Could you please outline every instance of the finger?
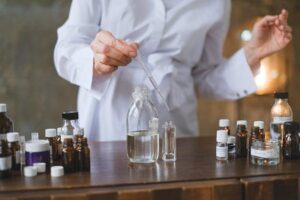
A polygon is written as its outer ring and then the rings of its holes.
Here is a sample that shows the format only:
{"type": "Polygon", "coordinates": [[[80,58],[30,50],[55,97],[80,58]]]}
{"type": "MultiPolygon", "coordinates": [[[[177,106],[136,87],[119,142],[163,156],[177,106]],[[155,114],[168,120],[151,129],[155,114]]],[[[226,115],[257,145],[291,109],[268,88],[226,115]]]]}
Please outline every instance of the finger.
{"type": "Polygon", "coordinates": [[[287,33],[291,33],[292,31],[292,27],[291,27],[287,25],[287,27],[286,25],[284,31],[287,33]]]}
{"type": "Polygon", "coordinates": [[[139,48],[139,44],[137,43],[132,43],[129,45],[133,47],[134,49],[135,47],[136,52],[139,48]]]}
{"type": "Polygon", "coordinates": [[[116,66],[105,65],[105,64],[98,62],[96,62],[95,69],[98,74],[103,75],[111,73],[116,70],[119,68],[116,66]]]}
{"type": "Polygon", "coordinates": [[[122,63],[121,65],[126,65],[131,62],[131,58],[130,57],[123,54],[119,50],[115,48],[99,42],[97,41],[92,43],[92,47],[95,53],[103,54],[118,61],[122,63]]]}
{"type": "Polygon", "coordinates": [[[275,22],[276,22],[277,16],[268,15],[262,18],[262,19],[257,22],[257,26],[269,26],[269,24],[271,24],[275,22]]]}
{"type": "Polygon", "coordinates": [[[100,42],[109,46],[114,46],[115,44],[116,38],[112,35],[113,34],[107,31],[102,31],[98,33],[96,37],[96,39],[100,42]]]}
{"type": "Polygon", "coordinates": [[[135,57],[137,54],[136,49],[125,43],[120,40],[116,40],[115,47],[116,48],[124,54],[131,57],[135,57]]]}
{"type": "Polygon", "coordinates": [[[282,9],[281,14],[283,17],[286,22],[288,18],[288,11],[286,9],[282,9]]]}
{"type": "Polygon", "coordinates": [[[95,59],[103,64],[108,65],[115,66],[119,66],[126,65],[129,63],[123,63],[115,59],[110,57],[103,54],[96,54],[95,57],[95,59]]]}

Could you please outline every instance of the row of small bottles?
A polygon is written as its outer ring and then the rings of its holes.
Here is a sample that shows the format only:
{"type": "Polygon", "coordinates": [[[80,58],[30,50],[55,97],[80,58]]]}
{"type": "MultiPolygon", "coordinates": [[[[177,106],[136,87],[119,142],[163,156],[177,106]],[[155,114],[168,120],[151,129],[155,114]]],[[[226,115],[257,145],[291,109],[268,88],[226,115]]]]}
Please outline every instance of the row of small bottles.
{"type": "Polygon", "coordinates": [[[229,119],[221,119],[219,122],[219,129],[217,132],[217,149],[216,147],[217,160],[226,160],[231,157],[245,158],[249,155],[252,163],[260,165],[277,165],[280,161],[280,157],[282,154],[285,159],[298,159],[300,154],[299,133],[299,124],[293,121],[292,110],[287,101],[288,97],[288,93],[274,93],[275,102],[271,110],[272,121],[270,125],[271,131],[271,138],[266,137],[264,129],[265,126],[263,121],[254,121],[250,134],[248,134],[247,127],[247,121],[243,120],[237,121],[236,132],[235,136],[230,136],[229,119]]]}
{"type": "Polygon", "coordinates": [[[65,173],[79,171],[90,171],[90,151],[88,146],[87,139],[84,135],[83,130],[79,128],[77,120],[78,120],[78,112],[64,112],[62,115],[64,123],[62,128],[54,129],[46,129],[45,134],[46,140],[40,140],[38,133],[32,133],[30,141],[25,142],[25,136],[20,136],[18,132],[13,132],[13,123],[6,113],[6,104],[0,104],[0,178],[5,178],[11,176],[11,170],[16,171],[21,171],[23,174],[23,168],[26,166],[32,166],[36,164],[44,164],[44,168],[48,171],[50,170],[50,166],[62,165],[65,173]]]}

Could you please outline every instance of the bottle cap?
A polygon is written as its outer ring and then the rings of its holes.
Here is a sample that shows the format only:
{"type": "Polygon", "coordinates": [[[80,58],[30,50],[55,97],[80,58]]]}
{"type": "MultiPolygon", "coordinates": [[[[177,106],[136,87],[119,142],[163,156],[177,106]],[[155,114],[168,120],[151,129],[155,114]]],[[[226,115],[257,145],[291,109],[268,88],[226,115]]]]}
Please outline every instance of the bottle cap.
{"type": "Polygon", "coordinates": [[[17,132],[11,132],[7,133],[7,141],[10,142],[14,142],[19,141],[19,133],[17,132]]]}
{"type": "Polygon", "coordinates": [[[259,127],[259,129],[264,129],[264,122],[262,121],[254,121],[254,127],[259,127]]]}
{"type": "Polygon", "coordinates": [[[236,137],[234,136],[228,136],[227,143],[228,144],[235,144],[236,142],[236,137]]]}
{"type": "Polygon", "coordinates": [[[59,136],[63,134],[62,127],[58,127],[57,130],[57,135],[59,135],[59,136]]]}
{"type": "Polygon", "coordinates": [[[24,167],[24,176],[28,177],[32,177],[37,175],[37,168],[33,166],[28,166],[24,167]]]}
{"type": "Polygon", "coordinates": [[[220,119],[219,122],[219,127],[229,127],[230,123],[229,119],[220,119]]]}
{"type": "Polygon", "coordinates": [[[227,143],[228,138],[228,134],[226,130],[218,130],[217,133],[216,141],[219,142],[223,143],[227,143]]]}
{"type": "Polygon", "coordinates": [[[50,129],[46,129],[45,132],[45,137],[49,138],[52,137],[56,137],[57,133],[56,135],[56,129],[52,129],[54,128],[50,129]]]}
{"type": "Polygon", "coordinates": [[[64,175],[64,170],[63,166],[54,166],[52,167],[51,168],[51,177],[60,177],[64,175]]]}
{"type": "Polygon", "coordinates": [[[49,151],[50,149],[49,142],[46,140],[40,140],[36,141],[29,141],[25,143],[25,151],[28,152],[42,152],[49,151]]]}
{"type": "Polygon", "coordinates": [[[237,125],[243,125],[247,126],[247,121],[245,120],[238,120],[237,123],[237,125]]]}
{"type": "Polygon", "coordinates": [[[288,92],[275,92],[274,94],[274,98],[279,99],[288,99],[288,92]]]}
{"type": "Polygon", "coordinates": [[[68,120],[77,120],[78,118],[78,112],[76,111],[69,111],[67,112],[63,112],[62,114],[62,118],[68,120]]]}
{"type": "Polygon", "coordinates": [[[37,172],[40,173],[45,173],[46,171],[46,163],[42,162],[36,162],[38,163],[34,163],[33,166],[37,168],[37,172]]]}
{"type": "Polygon", "coordinates": [[[0,103],[0,112],[7,112],[7,108],[6,104],[2,103],[0,103]]]}
{"type": "Polygon", "coordinates": [[[152,118],[149,122],[149,129],[152,130],[158,130],[159,125],[159,121],[158,118],[152,118]]]}

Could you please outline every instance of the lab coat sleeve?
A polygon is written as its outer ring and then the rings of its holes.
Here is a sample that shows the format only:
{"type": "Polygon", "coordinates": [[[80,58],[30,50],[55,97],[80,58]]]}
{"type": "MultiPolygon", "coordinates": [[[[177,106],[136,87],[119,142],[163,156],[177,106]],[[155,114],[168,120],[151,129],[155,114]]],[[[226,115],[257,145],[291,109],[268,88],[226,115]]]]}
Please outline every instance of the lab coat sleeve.
{"type": "Polygon", "coordinates": [[[93,76],[93,53],[90,47],[90,44],[100,30],[101,12],[101,5],[98,1],[92,0],[73,0],[72,2],[69,16],[65,24],[58,29],[58,38],[54,52],[54,59],[56,70],[60,76],[68,81],[85,89],[93,94],[96,98],[100,100],[110,79],[110,75],[100,76],[93,76]]]}
{"type": "Polygon", "coordinates": [[[192,71],[195,84],[201,93],[205,96],[218,100],[233,100],[241,98],[250,94],[257,90],[252,71],[246,59],[244,50],[242,49],[236,52],[233,56],[226,60],[223,58],[222,53],[224,39],[228,31],[230,14],[230,2],[229,3],[227,3],[217,20],[212,26],[208,32],[206,38],[202,56],[198,66],[192,71]]]}

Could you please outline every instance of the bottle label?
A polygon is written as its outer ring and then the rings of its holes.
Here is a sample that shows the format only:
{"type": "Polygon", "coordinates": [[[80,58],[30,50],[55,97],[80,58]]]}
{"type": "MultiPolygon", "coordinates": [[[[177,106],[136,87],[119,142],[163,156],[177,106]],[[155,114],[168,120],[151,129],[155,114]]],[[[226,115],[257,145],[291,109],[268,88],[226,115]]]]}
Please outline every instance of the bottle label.
{"type": "Polygon", "coordinates": [[[255,156],[261,158],[268,158],[266,159],[273,158],[279,158],[279,152],[278,152],[273,149],[263,150],[259,150],[252,148],[251,149],[251,156],[255,156]]]}
{"type": "Polygon", "coordinates": [[[20,164],[20,151],[16,151],[15,154],[15,160],[16,164],[20,164]]]}
{"type": "Polygon", "coordinates": [[[217,146],[216,149],[216,156],[219,157],[228,157],[228,147],[227,146],[225,147],[221,147],[217,146]]]}
{"type": "Polygon", "coordinates": [[[1,157],[0,160],[0,171],[7,170],[12,168],[12,160],[11,156],[7,156],[9,157],[1,157]]]}
{"type": "Polygon", "coordinates": [[[289,121],[293,121],[293,117],[289,116],[291,117],[273,117],[273,123],[278,123],[279,124],[284,123],[289,121]]]}

